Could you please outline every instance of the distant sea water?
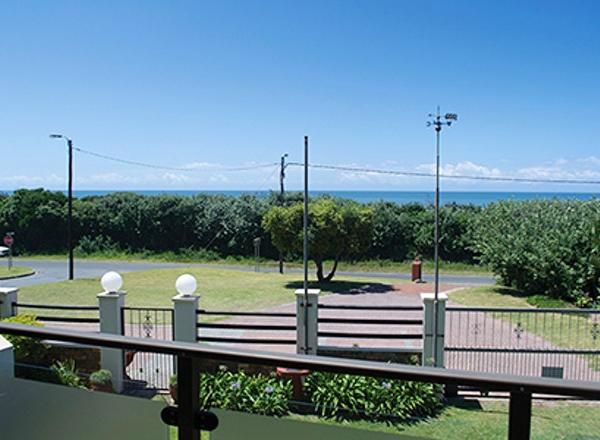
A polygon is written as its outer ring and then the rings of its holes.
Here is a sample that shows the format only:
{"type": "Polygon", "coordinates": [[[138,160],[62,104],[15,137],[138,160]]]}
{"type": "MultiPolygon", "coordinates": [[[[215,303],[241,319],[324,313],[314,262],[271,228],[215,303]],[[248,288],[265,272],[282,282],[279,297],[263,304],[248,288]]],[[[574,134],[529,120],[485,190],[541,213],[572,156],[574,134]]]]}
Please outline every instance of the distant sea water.
{"type": "MultiPolygon", "coordinates": [[[[469,204],[481,206],[501,200],[538,200],[542,199],[583,200],[600,199],[600,193],[535,192],[460,192],[446,191],[441,193],[441,204],[469,204]]],[[[361,203],[367,203],[377,201],[386,201],[401,204],[413,203],[428,204],[434,204],[434,193],[426,191],[335,191],[310,191],[311,196],[328,194],[332,196],[351,199],[361,203]]],[[[194,190],[123,190],[146,196],[167,195],[192,196],[200,194],[238,196],[244,194],[254,195],[260,197],[268,197],[270,191],[194,190]]],[[[120,191],[112,190],[87,190],[85,191],[74,191],[74,195],[79,198],[111,194],[120,191]]]]}

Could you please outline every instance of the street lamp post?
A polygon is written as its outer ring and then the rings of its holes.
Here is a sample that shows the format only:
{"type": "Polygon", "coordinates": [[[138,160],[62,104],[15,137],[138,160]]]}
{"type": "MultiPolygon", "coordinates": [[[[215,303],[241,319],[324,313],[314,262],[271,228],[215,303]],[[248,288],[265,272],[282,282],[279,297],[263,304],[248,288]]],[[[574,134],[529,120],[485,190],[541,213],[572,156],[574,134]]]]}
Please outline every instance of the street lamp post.
{"type": "Polygon", "coordinates": [[[51,134],[50,138],[60,139],[61,138],[66,140],[68,149],[68,207],[67,230],[67,243],[69,255],[69,280],[74,280],[74,258],[72,238],[72,204],[73,196],[72,192],[73,188],[73,143],[71,139],[61,134],[51,134]]]}
{"type": "Polygon", "coordinates": [[[433,126],[436,133],[436,180],[434,214],[434,297],[434,315],[433,324],[434,346],[433,352],[434,356],[434,365],[437,365],[437,360],[435,357],[437,355],[438,331],[438,308],[439,286],[439,245],[440,239],[439,222],[440,200],[440,134],[443,126],[451,126],[452,122],[457,120],[457,115],[452,113],[446,113],[442,119],[438,105],[436,114],[429,114],[428,116],[433,119],[427,122],[428,127],[433,126]]]}

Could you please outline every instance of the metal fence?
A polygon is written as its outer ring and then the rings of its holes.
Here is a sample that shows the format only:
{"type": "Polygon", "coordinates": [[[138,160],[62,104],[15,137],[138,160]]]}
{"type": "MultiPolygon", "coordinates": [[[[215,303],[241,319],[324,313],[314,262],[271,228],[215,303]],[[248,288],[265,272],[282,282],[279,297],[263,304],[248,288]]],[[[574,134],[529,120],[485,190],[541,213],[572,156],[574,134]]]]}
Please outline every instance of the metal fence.
{"type": "Polygon", "coordinates": [[[581,309],[537,309],[473,307],[448,307],[446,315],[445,340],[445,364],[447,368],[527,376],[540,376],[592,381],[600,381],[600,311],[581,309]]]}
{"type": "MultiPolygon", "coordinates": [[[[165,390],[169,388],[169,380],[174,370],[174,359],[171,355],[147,352],[127,352],[125,356],[125,371],[129,385],[160,390],[165,390]]],[[[122,334],[126,336],[167,341],[173,340],[173,331],[174,311],[170,308],[124,307],[122,311],[122,334]]]]}
{"type": "Polygon", "coordinates": [[[377,344],[381,346],[388,345],[396,347],[401,346],[413,346],[423,338],[422,326],[423,322],[423,306],[403,306],[381,305],[366,306],[362,305],[348,305],[318,304],[319,313],[318,320],[320,345],[341,346],[359,346],[364,340],[375,340],[377,344]]]}
{"type": "Polygon", "coordinates": [[[219,343],[265,345],[279,345],[283,346],[296,344],[296,322],[290,323],[290,318],[296,318],[296,314],[289,312],[253,312],[231,311],[210,311],[202,309],[196,311],[198,316],[209,316],[213,319],[228,317],[234,317],[233,321],[223,323],[217,322],[197,322],[198,331],[197,340],[202,342],[219,343]]]}

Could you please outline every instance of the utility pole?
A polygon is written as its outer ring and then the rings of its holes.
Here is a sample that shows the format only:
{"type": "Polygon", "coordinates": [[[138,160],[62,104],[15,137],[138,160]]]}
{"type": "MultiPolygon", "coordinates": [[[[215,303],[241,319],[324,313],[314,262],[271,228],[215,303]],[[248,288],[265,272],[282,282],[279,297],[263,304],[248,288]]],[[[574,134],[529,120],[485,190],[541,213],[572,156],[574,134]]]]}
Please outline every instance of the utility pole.
{"type": "Polygon", "coordinates": [[[440,112],[440,108],[438,105],[436,114],[429,114],[428,116],[433,119],[427,122],[428,127],[433,126],[436,133],[436,180],[434,213],[434,305],[433,334],[434,343],[434,366],[438,360],[435,357],[437,355],[438,317],[439,277],[439,235],[440,237],[439,224],[440,196],[440,181],[439,177],[440,171],[440,134],[443,126],[451,126],[452,122],[457,120],[457,114],[446,113],[443,121],[440,112]]]}
{"type": "Polygon", "coordinates": [[[69,258],[68,280],[74,280],[74,253],[72,239],[72,211],[73,189],[73,143],[71,139],[61,134],[51,134],[50,138],[62,138],[67,141],[68,153],[68,206],[67,229],[67,242],[69,258]]]}
{"type": "MultiPolygon", "coordinates": [[[[284,183],[285,175],[285,169],[286,167],[285,160],[288,155],[286,152],[285,154],[281,156],[280,175],[280,203],[283,207],[285,201],[284,197],[285,193],[284,183]]],[[[284,271],[283,252],[279,251],[279,273],[283,275],[284,271]]]]}

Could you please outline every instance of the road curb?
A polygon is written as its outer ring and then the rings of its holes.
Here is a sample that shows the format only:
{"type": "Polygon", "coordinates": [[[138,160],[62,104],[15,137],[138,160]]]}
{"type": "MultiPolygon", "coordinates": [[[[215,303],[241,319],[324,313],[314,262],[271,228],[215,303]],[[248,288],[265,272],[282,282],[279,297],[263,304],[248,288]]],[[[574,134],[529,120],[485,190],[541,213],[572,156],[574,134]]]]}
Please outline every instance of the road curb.
{"type": "Polygon", "coordinates": [[[31,271],[26,273],[13,276],[9,276],[5,277],[4,276],[0,276],[0,281],[10,280],[15,279],[23,278],[35,275],[37,271],[33,270],[31,271]]]}

